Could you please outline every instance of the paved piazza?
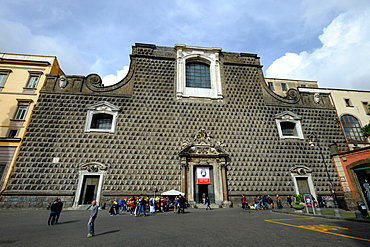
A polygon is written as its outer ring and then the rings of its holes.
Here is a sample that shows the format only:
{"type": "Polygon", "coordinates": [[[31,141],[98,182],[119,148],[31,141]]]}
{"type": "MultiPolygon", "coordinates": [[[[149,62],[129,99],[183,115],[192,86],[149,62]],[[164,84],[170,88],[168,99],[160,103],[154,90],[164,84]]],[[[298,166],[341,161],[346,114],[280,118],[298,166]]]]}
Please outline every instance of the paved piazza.
{"type": "Polygon", "coordinates": [[[276,246],[312,246],[370,246],[370,224],[366,223],[304,216],[264,211],[243,211],[239,208],[231,208],[229,209],[214,209],[210,211],[203,209],[188,209],[185,214],[175,214],[171,212],[159,213],[145,217],[134,217],[126,213],[116,216],[110,216],[107,210],[100,210],[96,223],[96,236],[87,239],[87,223],[90,211],[82,210],[77,211],[65,210],[61,213],[60,224],[52,226],[47,225],[49,210],[0,210],[0,246],[7,246],[263,246],[271,245],[276,246]]]}

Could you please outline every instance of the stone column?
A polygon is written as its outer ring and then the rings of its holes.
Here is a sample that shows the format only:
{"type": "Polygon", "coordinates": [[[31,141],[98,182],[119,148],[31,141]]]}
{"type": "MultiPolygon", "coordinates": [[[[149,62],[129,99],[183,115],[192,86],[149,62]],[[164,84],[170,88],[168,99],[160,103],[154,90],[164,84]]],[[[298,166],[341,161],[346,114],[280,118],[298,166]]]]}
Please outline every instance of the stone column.
{"type": "Polygon", "coordinates": [[[187,194],[187,166],[186,157],[182,157],[181,160],[181,170],[182,168],[181,175],[181,192],[185,193],[187,195],[185,196],[189,196],[187,194]]]}
{"type": "Polygon", "coordinates": [[[221,168],[222,184],[223,198],[224,202],[228,202],[229,201],[228,198],[227,180],[226,168],[227,166],[226,162],[223,160],[221,163],[221,168]]]}

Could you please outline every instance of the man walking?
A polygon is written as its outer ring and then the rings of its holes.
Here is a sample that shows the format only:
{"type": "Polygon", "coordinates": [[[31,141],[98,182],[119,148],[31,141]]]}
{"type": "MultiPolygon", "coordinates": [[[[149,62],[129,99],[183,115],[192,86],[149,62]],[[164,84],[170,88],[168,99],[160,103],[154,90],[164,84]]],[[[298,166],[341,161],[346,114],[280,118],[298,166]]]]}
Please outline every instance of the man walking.
{"type": "Polygon", "coordinates": [[[136,213],[135,217],[139,217],[142,211],[143,213],[143,217],[146,217],[146,201],[143,195],[140,195],[139,204],[138,211],[136,213]]]}
{"type": "Polygon", "coordinates": [[[63,201],[62,203],[61,199],[57,199],[57,208],[56,213],[55,224],[58,224],[59,222],[60,214],[63,208],[63,201]]]}
{"type": "Polygon", "coordinates": [[[87,225],[88,227],[88,232],[87,237],[91,237],[94,236],[94,222],[97,217],[98,211],[98,205],[97,205],[95,200],[93,200],[91,204],[91,212],[89,220],[87,225]]]}
{"type": "Polygon", "coordinates": [[[241,198],[242,208],[243,210],[247,210],[247,201],[245,195],[244,197],[244,193],[241,198]]]}

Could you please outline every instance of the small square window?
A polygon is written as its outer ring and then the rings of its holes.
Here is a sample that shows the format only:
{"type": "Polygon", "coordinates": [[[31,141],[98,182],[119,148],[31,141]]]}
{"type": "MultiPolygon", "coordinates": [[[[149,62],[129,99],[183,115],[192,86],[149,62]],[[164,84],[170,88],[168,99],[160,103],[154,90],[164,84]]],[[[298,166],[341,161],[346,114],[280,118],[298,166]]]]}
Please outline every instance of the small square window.
{"type": "Polygon", "coordinates": [[[346,107],[353,107],[352,103],[350,99],[344,99],[346,107]]]}
{"type": "Polygon", "coordinates": [[[98,114],[94,114],[91,123],[91,129],[110,130],[111,130],[113,118],[113,115],[109,114],[99,113],[98,114]]]}
{"type": "Polygon", "coordinates": [[[283,91],[287,91],[287,84],[285,83],[281,83],[282,92],[283,91]]]}
{"type": "Polygon", "coordinates": [[[296,128],[296,124],[292,122],[280,122],[281,129],[283,137],[284,136],[295,136],[297,135],[296,128]]]}
{"type": "Polygon", "coordinates": [[[274,91],[274,89],[275,91],[273,82],[268,82],[268,87],[269,85],[270,90],[274,91]]]}
{"type": "Polygon", "coordinates": [[[307,85],[305,84],[301,84],[300,87],[307,87],[307,85]]]}
{"type": "Polygon", "coordinates": [[[26,88],[36,88],[39,80],[40,76],[39,74],[30,74],[30,76],[28,82],[26,86],[26,88]]]}

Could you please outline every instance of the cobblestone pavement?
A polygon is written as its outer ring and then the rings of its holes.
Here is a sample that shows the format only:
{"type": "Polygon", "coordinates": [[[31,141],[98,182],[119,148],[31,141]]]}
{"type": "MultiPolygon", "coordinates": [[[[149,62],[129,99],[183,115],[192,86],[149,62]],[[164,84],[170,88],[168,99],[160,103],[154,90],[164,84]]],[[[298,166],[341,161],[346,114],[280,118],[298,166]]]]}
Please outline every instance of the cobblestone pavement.
{"type": "Polygon", "coordinates": [[[90,211],[82,210],[75,211],[65,210],[61,213],[60,224],[51,226],[46,225],[49,214],[48,210],[0,210],[0,246],[124,246],[253,246],[273,244],[275,246],[297,246],[297,235],[301,246],[335,246],[338,242],[343,246],[368,246],[370,235],[366,229],[369,225],[359,222],[353,222],[313,217],[307,221],[305,216],[291,214],[275,213],[270,210],[260,211],[244,211],[238,207],[229,209],[214,209],[210,211],[203,209],[188,209],[185,214],[175,214],[171,212],[159,213],[145,217],[134,217],[126,213],[116,216],[109,216],[108,210],[100,210],[96,223],[96,236],[87,239],[87,223],[90,211]],[[355,239],[346,237],[326,234],[294,227],[297,223],[308,225],[328,225],[333,229],[347,235],[355,236],[355,239]],[[289,226],[281,224],[289,220],[289,226]]]}

